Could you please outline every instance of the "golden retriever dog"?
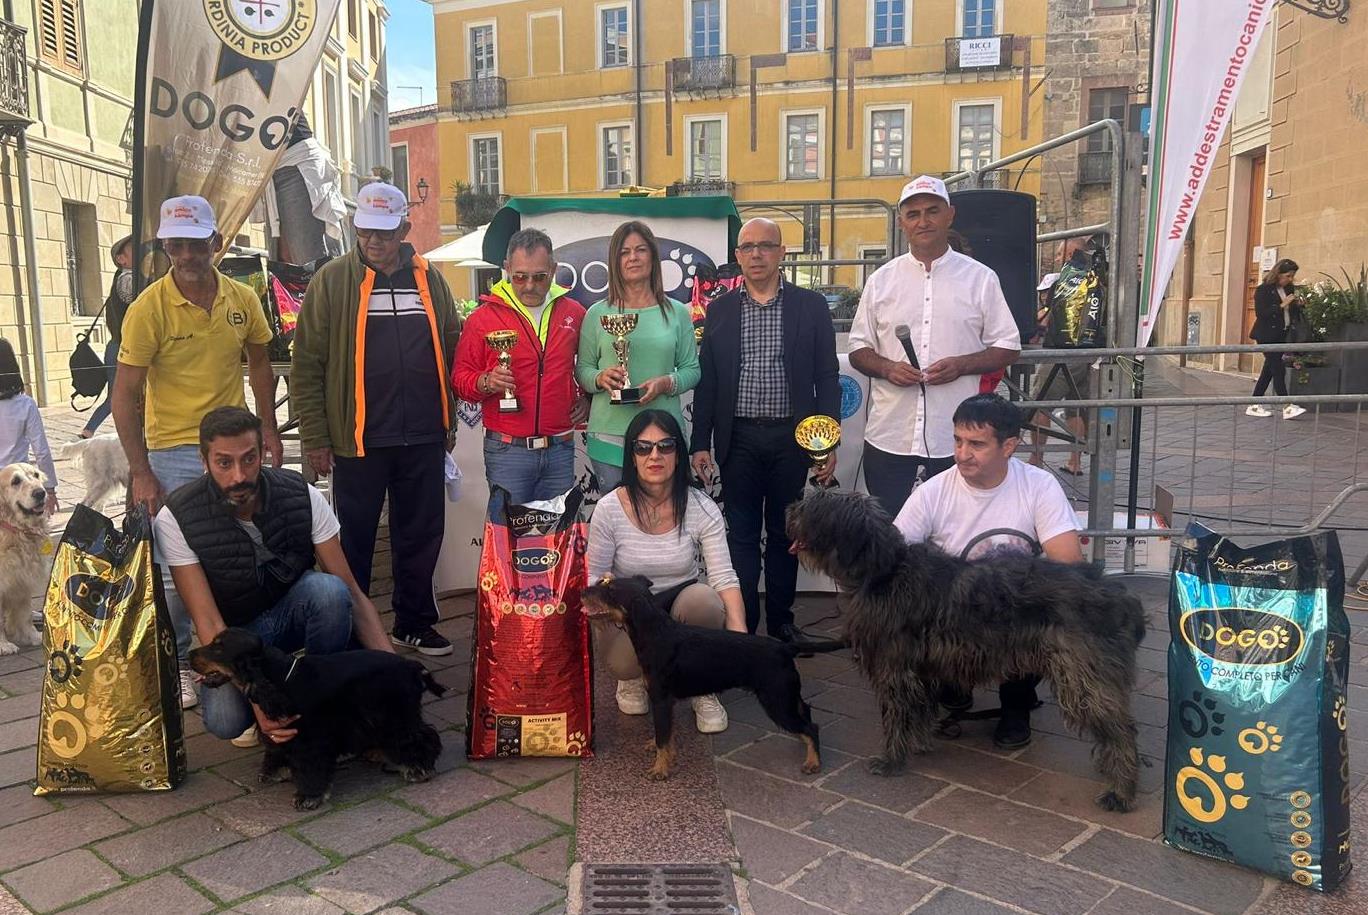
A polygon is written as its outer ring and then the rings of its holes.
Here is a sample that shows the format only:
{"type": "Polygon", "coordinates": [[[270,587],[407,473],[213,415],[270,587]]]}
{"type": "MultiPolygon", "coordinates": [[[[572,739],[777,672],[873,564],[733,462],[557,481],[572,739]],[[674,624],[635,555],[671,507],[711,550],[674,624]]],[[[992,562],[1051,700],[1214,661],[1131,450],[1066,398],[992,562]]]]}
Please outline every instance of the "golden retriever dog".
{"type": "Polygon", "coordinates": [[[43,590],[49,568],[47,557],[51,550],[45,511],[46,494],[44,475],[35,465],[17,462],[0,469],[0,655],[15,654],[23,646],[37,646],[42,644],[41,636],[32,624],[30,610],[33,597],[43,590]]]}

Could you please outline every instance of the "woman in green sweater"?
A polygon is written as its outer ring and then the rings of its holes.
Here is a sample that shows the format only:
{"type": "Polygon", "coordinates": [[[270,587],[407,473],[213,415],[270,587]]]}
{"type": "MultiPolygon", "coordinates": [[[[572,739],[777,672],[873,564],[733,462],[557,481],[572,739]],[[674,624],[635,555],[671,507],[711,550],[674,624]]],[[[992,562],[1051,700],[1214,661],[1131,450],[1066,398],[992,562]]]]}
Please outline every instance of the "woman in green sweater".
{"type": "Polygon", "coordinates": [[[696,386],[701,374],[689,307],[665,296],[658,243],[651,229],[641,221],[629,221],[616,228],[608,248],[608,297],[589,308],[581,329],[576,374],[580,386],[593,394],[588,427],[588,452],[602,493],[608,491],[620,483],[624,456],[623,435],[629,422],[647,405],[670,412],[685,427],[678,395],[696,386]],[[620,311],[636,313],[638,321],[628,337],[629,359],[626,373],[618,364],[613,336],[603,329],[600,317],[620,311]],[[635,404],[613,403],[611,392],[626,387],[629,377],[632,386],[640,389],[640,402],[635,404]]]}

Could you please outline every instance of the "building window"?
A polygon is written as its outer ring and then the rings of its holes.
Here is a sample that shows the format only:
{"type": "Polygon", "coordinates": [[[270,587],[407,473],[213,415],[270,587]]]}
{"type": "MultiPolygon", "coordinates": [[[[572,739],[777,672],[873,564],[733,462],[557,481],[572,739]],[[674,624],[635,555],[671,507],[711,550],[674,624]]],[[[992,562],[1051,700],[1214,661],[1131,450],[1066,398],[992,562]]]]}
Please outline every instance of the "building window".
{"type": "Polygon", "coordinates": [[[390,147],[391,157],[391,168],[393,175],[393,184],[407,196],[411,194],[409,171],[408,144],[395,144],[390,147]]]}
{"type": "Polygon", "coordinates": [[[787,23],[787,51],[792,52],[813,51],[818,49],[818,0],[788,0],[787,23]]]}
{"type": "MultiPolygon", "coordinates": [[[[1116,87],[1094,89],[1090,90],[1088,98],[1088,124],[1109,118],[1114,119],[1124,127],[1126,123],[1130,91],[1128,87],[1116,87]]],[[[1112,148],[1112,137],[1111,132],[1105,131],[1090,135],[1087,140],[1087,152],[1110,152],[1112,148]]]]}
{"type": "Polygon", "coordinates": [[[627,66],[630,62],[629,44],[628,7],[623,6],[600,9],[600,66],[604,68],[627,66]]]}
{"type": "Polygon", "coordinates": [[[877,46],[898,45],[905,44],[906,24],[906,0],[872,0],[873,8],[873,44],[877,46]]]}
{"type": "Polygon", "coordinates": [[[819,115],[815,113],[807,114],[791,114],[785,116],[785,177],[792,180],[813,179],[820,177],[820,132],[819,115]]]}
{"type": "Polygon", "coordinates": [[[996,6],[997,0],[962,0],[963,8],[962,36],[967,38],[986,37],[993,36],[996,32],[996,6]]]}
{"type": "Polygon", "coordinates": [[[470,77],[475,80],[496,76],[495,29],[493,23],[474,26],[469,29],[469,45],[470,77]]]}
{"type": "Polygon", "coordinates": [[[378,18],[372,9],[368,13],[368,29],[370,46],[369,53],[372,60],[379,60],[381,51],[380,31],[378,18]]]}
{"type": "Polygon", "coordinates": [[[340,102],[339,88],[340,82],[338,74],[330,68],[324,68],[324,104],[325,144],[335,159],[340,159],[341,144],[340,129],[338,117],[340,102]]]}
{"type": "Polygon", "coordinates": [[[957,110],[958,121],[957,168],[962,171],[980,167],[994,160],[994,135],[995,107],[991,104],[961,105],[957,110]]]}
{"type": "Polygon", "coordinates": [[[870,155],[869,167],[871,176],[903,175],[905,171],[904,158],[905,145],[906,113],[904,108],[871,111],[869,143],[870,155]]]}
{"type": "Polygon", "coordinates": [[[472,166],[471,171],[473,188],[477,193],[498,196],[501,192],[500,151],[498,137],[481,137],[472,139],[472,166]]]}
{"type": "Polygon", "coordinates": [[[348,30],[352,39],[359,39],[359,25],[361,18],[361,7],[360,0],[349,0],[348,7],[348,30]]]}
{"type": "Polygon", "coordinates": [[[84,54],[81,42],[81,0],[39,0],[37,29],[40,54],[45,61],[77,75],[82,75],[84,54]]]}
{"type": "Polygon", "coordinates": [[[867,283],[870,275],[888,260],[888,252],[886,246],[860,246],[858,250],[860,259],[872,262],[861,265],[861,289],[867,283]]]}
{"type": "Polygon", "coordinates": [[[715,57],[721,54],[721,0],[691,0],[691,56],[696,57],[715,57]]]}
{"type": "Polygon", "coordinates": [[[349,94],[351,135],[350,139],[351,151],[350,158],[355,185],[352,192],[359,191],[361,178],[367,170],[365,163],[367,159],[363,129],[363,103],[359,88],[353,85],[349,94]]]}
{"type": "Polygon", "coordinates": [[[601,128],[602,187],[607,188],[629,187],[633,183],[632,166],[632,138],[631,127],[627,125],[616,125],[601,128]]]}
{"type": "Polygon", "coordinates": [[[723,154],[723,123],[721,119],[701,119],[689,122],[690,161],[688,177],[692,180],[722,179],[724,175],[723,154]]]}
{"type": "Polygon", "coordinates": [[[1128,8],[1134,5],[1135,0],[1093,0],[1092,5],[1093,9],[1121,9],[1128,8]]]}
{"type": "Polygon", "coordinates": [[[95,207],[91,204],[62,201],[65,253],[72,315],[95,315],[104,302],[101,296],[98,248],[98,226],[95,207]]]}

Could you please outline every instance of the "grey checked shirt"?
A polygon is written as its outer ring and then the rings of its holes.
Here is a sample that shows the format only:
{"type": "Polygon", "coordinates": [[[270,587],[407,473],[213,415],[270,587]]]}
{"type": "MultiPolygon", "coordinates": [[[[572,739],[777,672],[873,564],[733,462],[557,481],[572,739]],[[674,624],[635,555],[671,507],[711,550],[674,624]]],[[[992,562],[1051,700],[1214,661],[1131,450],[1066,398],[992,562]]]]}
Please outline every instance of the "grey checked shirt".
{"type": "Polygon", "coordinates": [[[785,285],[781,278],[774,300],[762,304],[752,299],[744,283],[740,286],[741,309],[740,374],[738,388],[736,415],[743,418],[772,419],[792,416],[783,349],[783,295],[785,285]]]}

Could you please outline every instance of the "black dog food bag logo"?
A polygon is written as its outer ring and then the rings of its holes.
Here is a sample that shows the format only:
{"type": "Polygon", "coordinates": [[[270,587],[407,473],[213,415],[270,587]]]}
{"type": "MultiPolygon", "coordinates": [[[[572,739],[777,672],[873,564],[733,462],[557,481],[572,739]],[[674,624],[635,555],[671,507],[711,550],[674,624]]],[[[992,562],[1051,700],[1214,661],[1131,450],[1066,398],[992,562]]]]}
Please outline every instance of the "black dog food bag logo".
{"type": "Polygon", "coordinates": [[[541,547],[514,549],[513,554],[513,564],[515,572],[537,574],[548,573],[559,564],[561,555],[558,550],[541,547]]]}
{"type": "Polygon", "coordinates": [[[128,598],[134,587],[133,579],[125,575],[113,581],[89,574],[77,573],[69,576],[65,583],[64,590],[67,600],[75,607],[95,620],[104,620],[110,616],[110,608],[119,606],[128,598]]]}
{"type": "Polygon", "coordinates": [[[1226,607],[1195,609],[1181,618],[1181,634],[1188,645],[1215,662],[1236,665],[1278,666],[1288,664],[1299,656],[1305,647],[1306,637],[1301,627],[1289,618],[1278,614],[1247,608],[1226,607]]]}

